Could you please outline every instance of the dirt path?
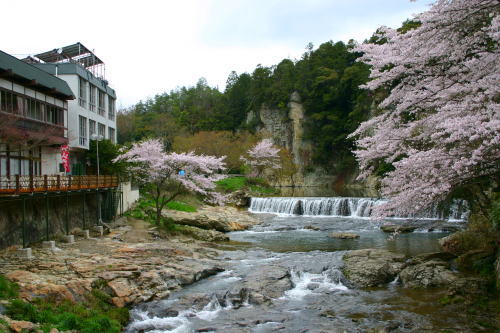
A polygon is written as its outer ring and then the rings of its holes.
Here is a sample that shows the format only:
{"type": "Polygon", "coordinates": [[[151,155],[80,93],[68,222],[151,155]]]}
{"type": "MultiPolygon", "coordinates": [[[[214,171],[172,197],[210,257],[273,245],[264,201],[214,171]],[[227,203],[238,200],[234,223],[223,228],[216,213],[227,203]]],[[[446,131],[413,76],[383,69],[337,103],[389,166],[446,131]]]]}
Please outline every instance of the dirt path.
{"type": "Polygon", "coordinates": [[[132,219],[134,218],[128,218],[128,222],[132,229],[125,232],[122,236],[123,241],[127,243],[141,243],[148,242],[153,240],[152,236],[148,230],[151,226],[150,224],[142,220],[132,219]]]}

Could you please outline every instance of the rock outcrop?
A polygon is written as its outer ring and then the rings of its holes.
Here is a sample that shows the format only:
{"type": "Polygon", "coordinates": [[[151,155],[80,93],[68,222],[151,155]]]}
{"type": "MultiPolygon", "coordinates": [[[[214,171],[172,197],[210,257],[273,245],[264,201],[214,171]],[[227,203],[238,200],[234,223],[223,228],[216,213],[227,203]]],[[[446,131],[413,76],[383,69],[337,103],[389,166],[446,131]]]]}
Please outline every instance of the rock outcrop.
{"type": "Polygon", "coordinates": [[[220,207],[204,206],[196,212],[186,212],[170,210],[163,210],[163,216],[170,218],[177,224],[186,225],[208,230],[216,230],[220,232],[240,231],[245,230],[252,226],[260,223],[260,221],[253,217],[245,211],[240,211],[235,208],[226,206],[224,207],[220,207]]]}
{"type": "Polygon", "coordinates": [[[99,288],[110,295],[114,304],[120,307],[166,297],[173,291],[223,270],[215,259],[220,255],[218,251],[196,242],[191,239],[185,241],[181,239],[144,243],[124,243],[113,239],[119,231],[115,231],[106,238],[100,239],[80,239],[74,244],[57,244],[62,249],[55,253],[45,249],[34,247],[33,252],[35,259],[30,261],[19,261],[13,250],[0,252],[0,273],[20,285],[20,297],[28,301],[42,297],[52,297],[74,301],[83,300],[83,296],[94,288],[99,288]]]}
{"type": "Polygon", "coordinates": [[[360,237],[359,235],[354,233],[340,232],[332,232],[330,235],[331,238],[344,239],[356,239],[360,237]]]}
{"type": "Polygon", "coordinates": [[[405,255],[393,253],[382,249],[362,249],[347,252],[343,258],[344,262],[344,266],[342,270],[345,276],[357,287],[363,288],[383,285],[394,280],[397,275],[401,270],[404,265],[405,259],[405,255]]]}

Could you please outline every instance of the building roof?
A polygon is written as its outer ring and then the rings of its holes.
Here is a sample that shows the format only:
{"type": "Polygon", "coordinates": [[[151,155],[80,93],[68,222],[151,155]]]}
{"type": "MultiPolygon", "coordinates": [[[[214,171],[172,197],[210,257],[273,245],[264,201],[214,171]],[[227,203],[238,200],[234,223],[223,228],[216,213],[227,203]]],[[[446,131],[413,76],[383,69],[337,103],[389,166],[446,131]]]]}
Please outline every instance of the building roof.
{"type": "Polygon", "coordinates": [[[114,98],[116,98],[115,90],[111,88],[106,80],[99,78],[95,77],[91,72],[84,68],[80,65],[75,63],[36,63],[32,65],[44,71],[53,75],[58,74],[58,75],[75,74],[82,78],[86,80],[99,89],[114,98]]]}
{"type": "Polygon", "coordinates": [[[70,62],[75,62],[80,64],[85,68],[91,67],[97,65],[104,64],[102,60],[98,58],[95,54],[78,41],[77,43],[57,49],[55,49],[41,53],[35,55],[37,58],[47,63],[70,62]]]}
{"type": "Polygon", "coordinates": [[[74,99],[75,97],[69,86],[65,81],[54,76],[30,64],[24,62],[0,50],[0,75],[7,78],[38,91],[66,100],[74,99]]]}

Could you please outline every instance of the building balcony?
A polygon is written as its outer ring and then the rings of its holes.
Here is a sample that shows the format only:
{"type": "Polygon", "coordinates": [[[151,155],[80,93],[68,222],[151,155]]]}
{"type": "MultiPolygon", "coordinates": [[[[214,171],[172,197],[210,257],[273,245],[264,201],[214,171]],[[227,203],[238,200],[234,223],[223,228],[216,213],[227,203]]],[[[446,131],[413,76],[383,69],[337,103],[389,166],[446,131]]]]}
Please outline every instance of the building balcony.
{"type": "Polygon", "coordinates": [[[55,124],[30,118],[21,114],[13,114],[8,112],[0,111],[0,120],[2,123],[0,126],[1,131],[0,139],[9,142],[32,142],[41,145],[60,145],[68,143],[68,139],[66,136],[66,126],[55,124]]]}
{"type": "Polygon", "coordinates": [[[46,175],[37,176],[29,175],[14,175],[16,176],[4,177],[0,177],[0,195],[13,195],[48,192],[75,191],[84,190],[116,188],[118,185],[118,178],[115,176],[101,175],[103,176],[89,175],[82,176],[46,175]]]}

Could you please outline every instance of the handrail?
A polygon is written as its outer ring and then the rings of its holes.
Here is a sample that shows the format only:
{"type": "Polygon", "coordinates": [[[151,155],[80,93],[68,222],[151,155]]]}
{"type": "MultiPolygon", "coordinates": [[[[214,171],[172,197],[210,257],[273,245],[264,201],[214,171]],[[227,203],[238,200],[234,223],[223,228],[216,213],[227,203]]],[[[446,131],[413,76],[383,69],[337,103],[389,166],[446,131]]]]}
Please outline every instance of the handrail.
{"type": "Polygon", "coordinates": [[[0,177],[0,194],[15,194],[39,192],[64,191],[71,191],[83,189],[89,189],[110,188],[118,186],[118,176],[102,175],[98,177],[94,175],[77,176],[69,175],[42,175],[38,176],[28,175],[16,175],[11,177],[3,176],[0,177]]]}

